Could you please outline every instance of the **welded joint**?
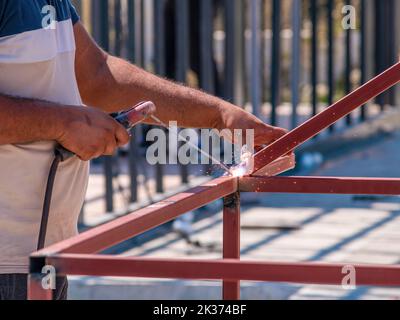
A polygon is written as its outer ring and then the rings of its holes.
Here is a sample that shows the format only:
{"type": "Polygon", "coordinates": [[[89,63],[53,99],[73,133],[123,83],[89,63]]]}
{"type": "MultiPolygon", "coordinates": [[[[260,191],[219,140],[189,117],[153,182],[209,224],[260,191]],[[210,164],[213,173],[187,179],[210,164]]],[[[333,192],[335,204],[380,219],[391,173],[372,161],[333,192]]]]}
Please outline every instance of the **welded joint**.
{"type": "Polygon", "coordinates": [[[238,191],[228,196],[224,197],[223,201],[224,203],[224,208],[233,209],[237,207],[240,203],[240,192],[238,191]]]}

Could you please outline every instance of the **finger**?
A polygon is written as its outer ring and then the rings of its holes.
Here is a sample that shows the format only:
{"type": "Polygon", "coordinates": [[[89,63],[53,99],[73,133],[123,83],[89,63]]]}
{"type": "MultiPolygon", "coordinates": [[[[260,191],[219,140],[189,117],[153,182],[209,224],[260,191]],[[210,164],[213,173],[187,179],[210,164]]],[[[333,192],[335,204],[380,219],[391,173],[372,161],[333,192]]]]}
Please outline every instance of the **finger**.
{"type": "Polygon", "coordinates": [[[106,155],[110,156],[114,155],[115,152],[117,148],[117,142],[114,138],[110,138],[110,139],[106,145],[103,154],[106,155]]]}
{"type": "Polygon", "coordinates": [[[274,138],[277,140],[286,135],[289,131],[283,128],[281,128],[275,127],[273,133],[274,131],[274,138]]]}
{"type": "Polygon", "coordinates": [[[129,143],[130,139],[130,136],[128,131],[120,125],[118,123],[118,125],[115,132],[115,138],[117,146],[120,147],[125,145],[129,143]]]}
{"type": "Polygon", "coordinates": [[[269,127],[259,132],[257,132],[255,142],[255,146],[258,147],[264,147],[269,145],[282,137],[288,133],[288,130],[282,128],[274,127],[269,127]]]}

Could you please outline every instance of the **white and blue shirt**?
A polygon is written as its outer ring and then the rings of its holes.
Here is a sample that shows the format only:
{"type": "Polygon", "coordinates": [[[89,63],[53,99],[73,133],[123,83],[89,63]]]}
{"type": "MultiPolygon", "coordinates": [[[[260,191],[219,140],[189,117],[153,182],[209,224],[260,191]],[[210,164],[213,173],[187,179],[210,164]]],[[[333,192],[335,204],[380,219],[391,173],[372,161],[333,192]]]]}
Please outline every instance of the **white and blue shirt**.
{"type": "MultiPolygon", "coordinates": [[[[75,40],[72,26],[80,19],[69,0],[0,0],[0,93],[18,97],[33,98],[69,105],[82,105],[75,74],[75,40]]],[[[28,273],[28,257],[36,248],[46,182],[53,156],[54,142],[40,141],[26,144],[0,146],[0,274],[9,273],[28,273]]],[[[84,200],[88,176],[88,164],[77,159],[71,159],[61,165],[56,180],[48,232],[47,245],[63,240],[77,234],[77,220],[84,200]]]]}

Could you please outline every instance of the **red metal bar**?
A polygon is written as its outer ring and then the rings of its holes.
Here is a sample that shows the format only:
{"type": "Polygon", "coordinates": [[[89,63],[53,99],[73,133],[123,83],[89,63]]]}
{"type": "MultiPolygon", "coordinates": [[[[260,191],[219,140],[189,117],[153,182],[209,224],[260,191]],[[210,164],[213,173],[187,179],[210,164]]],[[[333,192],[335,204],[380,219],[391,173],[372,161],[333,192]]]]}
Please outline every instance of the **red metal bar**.
{"type": "Polygon", "coordinates": [[[290,170],[295,168],[296,162],[295,156],[296,155],[292,154],[280,158],[274,161],[267,166],[258,171],[252,174],[254,175],[251,176],[260,176],[269,177],[276,176],[282,173],[290,170]]]}
{"type": "Polygon", "coordinates": [[[399,62],[361,87],[339,101],[324,111],[317,115],[272,144],[255,155],[254,164],[254,172],[258,171],[270,163],[298,147],[302,144],[350,113],[357,108],[363,105],[373,98],[377,96],[391,87],[400,82],[400,62],[399,62]]]}
{"type": "Polygon", "coordinates": [[[53,298],[53,294],[52,290],[47,290],[43,289],[42,283],[43,275],[41,274],[30,274],[28,277],[28,300],[52,300],[53,298]]]}
{"type": "MultiPolygon", "coordinates": [[[[34,254],[31,259],[31,270],[36,273],[43,263],[54,266],[59,274],[72,275],[112,276],[224,280],[224,299],[239,299],[240,280],[341,285],[346,274],[347,265],[339,264],[299,263],[269,263],[240,261],[240,220],[239,191],[293,193],[380,194],[395,195],[400,194],[400,179],[333,178],[315,177],[245,177],[240,179],[227,177],[219,179],[134,213],[34,254]],[[227,196],[224,207],[224,257],[230,259],[215,261],[134,258],[109,256],[83,255],[71,254],[75,252],[86,253],[98,252],[171,220],[186,212],[193,210],[213,201],[227,196]]],[[[264,170],[272,175],[289,165],[287,154],[294,149],[355,109],[400,81],[400,63],[397,64],[273,144],[255,155],[254,172],[260,173],[264,170]],[[283,156],[286,162],[274,161],[283,156]]],[[[400,286],[400,266],[368,265],[354,265],[357,285],[400,286]]],[[[51,299],[52,292],[44,290],[41,285],[42,276],[37,273],[29,275],[29,299],[51,299]]]]}
{"type": "Polygon", "coordinates": [[[172,220],[183,214],[201,207],[209,203],[236,192],[238,187],[238,178],[227,177],[214,180],[203,185],[192,189],[163,201],[113,221],[104,225],[88,231],[80,235],[33,254],[32,257],[37,257],[50,255],[56,253],[96,253],[111,247],[116,244],[143,233],[149,230],[172,220]]]}
{"type": "MultiPolygon", "coordinates": [[[[93,255],[82,255],[64,254],[46,258],[47,263],[53,265],[60,274],[77,275],[157,278],[180,279],[219,280],[223,279],[231,281],[236,280],[314,284],[320,284],[341,285],[344,277],[346,276],[345,269],[349,264],[300,263],[278,262],[268,262],[240,261],[235,259],[210,261],[191,259],[169,259],[137,258],[93,255]]],[[[400,286],[400,265],[352,265],[355,269],[356,285],[387,286],[400,286]]]]}
{"type": "Polygon", "coordinates": [[[400,195],[400,179],[376,178],[351,178],[329,177],[244,177],[239,180],[239,190],[242,192],[261,192],[278,193],[319,194],[349,194],[372,195],[400,195]]]}
{"type": "MultiPolygon", "coordinates": [[[[240,220],[240,194],[237,192],[229,196],[224,199],[223,226],[223,259],[235,259],[240,260],[240,233],[241,229],[240,220]]],[[[240,281],[234,280],[236,281],[223,281],[223,300],[240,300],[240,281]]]]}

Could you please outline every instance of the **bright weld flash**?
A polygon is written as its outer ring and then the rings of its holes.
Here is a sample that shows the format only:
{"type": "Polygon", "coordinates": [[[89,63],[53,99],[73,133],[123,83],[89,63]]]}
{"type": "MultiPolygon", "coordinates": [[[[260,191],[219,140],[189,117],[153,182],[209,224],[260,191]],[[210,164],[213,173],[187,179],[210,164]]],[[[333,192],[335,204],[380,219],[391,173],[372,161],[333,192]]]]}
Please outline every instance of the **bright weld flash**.
{"type": "Polygon", "coordinates": [[[253,157],[253,152],[249,149],[247,145],[244,145],[241,151],[241,163],[238,165],[230,169],[230,175],[234,177],[242,177],[251,173],[252,167],[253,161],[252,163],[253,157]]]}

